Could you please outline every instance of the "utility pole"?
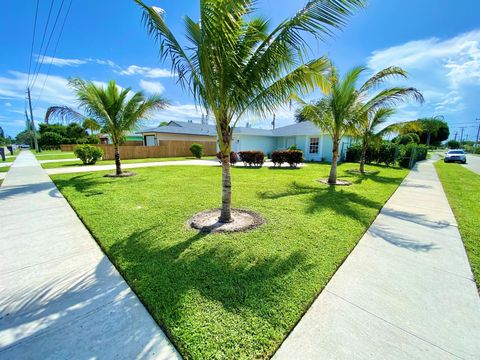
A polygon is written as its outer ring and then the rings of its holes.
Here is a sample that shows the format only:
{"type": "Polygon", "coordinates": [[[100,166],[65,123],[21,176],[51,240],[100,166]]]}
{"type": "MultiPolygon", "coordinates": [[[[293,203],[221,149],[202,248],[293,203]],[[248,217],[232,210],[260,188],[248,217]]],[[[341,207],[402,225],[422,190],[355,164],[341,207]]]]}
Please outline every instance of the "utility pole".
{"type": "Polygon", "coordinates": [[[455,142],[457,139],[458,132],[459,131],[455,132],[454,138],[455,142]]]}
{"type": "Polygon", "coordinates": [[[272,124],[273,129],[275,129],[275,124],[276,116],[277,115],[273,114],[273,120],[271,124],[272,124]]]}
{"type": "MultiPolygon", "coordinates": [[[[480,134],[480,122],[478,128],[477,132],[476,139],[474,147],[474,153],[476,153],[476,148],[477,150],[480,134]]],[[[480,121],[480,118],[477,118],[476,121],[480,121]]]]}
{"type": "Polygon", "coordinates": [[[31,100],[30,88],[28,86],[27,88],[28,100],[29,104],[30,116],[32,129],[34,137],[34,141],[35,149],[36,152],[39,152],[38,141],[37,142],[36,130],[33,115],[31,100]]]}
{"type": "Polygon", "coordinates": [[[461,127],[460,143],[460,145],[462,145],[463,139],[463,135],[464,127],[461,127]]]}

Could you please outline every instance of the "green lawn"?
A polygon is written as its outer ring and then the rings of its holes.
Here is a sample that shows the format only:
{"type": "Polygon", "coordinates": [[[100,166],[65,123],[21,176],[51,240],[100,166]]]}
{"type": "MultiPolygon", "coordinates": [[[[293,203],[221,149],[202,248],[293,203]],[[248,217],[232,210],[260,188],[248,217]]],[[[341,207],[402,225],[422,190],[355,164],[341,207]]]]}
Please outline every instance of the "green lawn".
{"type": "Polygon", "coordinates": [[[478,207],[480,203],[480,176],[458,164],[450,163],[446,165],[443,161],[439,161],[434,164],[448,198],[449,203],[455,215],[459,228],[470,262],[473,273],[477,283],[477,287],[480,289],[480,214],[478,207]]]}
{"type": "Polygon", "coordinates": [[[48,151],[43,151],[39,153],[37,153],[33,152],[37,159],[38,160],[52,160],[69,159],[76,158],[76,157],[73,152],[62,152],[59,150],[46,150],[48,151]]]}
{"type": "Polygon", "coordinates": [[[184,357],[198,359],[249,359],[270,357],[350,252],[407,173],[407,170],[368,166],[368,170],[379,170],[376,175],[365,176],[344,172],[348,169],[357,168],[358,164],[345,164],[338,167],[341,178],[353,180],[354,186],[331,188],[314,180],[328,176],[329,166],[320,164],[310,164],[301,170],[236,168],[232,169],[233,183],[233,202],[235,207],[255,210],[265,216],[266,224],[250,232],[230,234],[202,234],[186,227],[186,220],[196,212],[220,206],[221,172],[220,167],[179,166],[136,169],[137,176],[119,179],[103,178],[104,172],[56,175],[52,178],[116,266],[175,344],[184,357]]]}
{"type": "Polygon", "coordinates": [[[1,166],[0,168],[0,172],[8,172],[8,171],[10,168],[10,166],[1,166]]]}
{"type": "MultiPolygon", "coordinates": [[[[129,159],[121,160],[122,164],[134,163],[151,162],[176,161],[181,160],[191,160],[196,158],[190,157],[171,157],[169,158],[156,158],[134,159],[129,159]]],[[[77,161],[70,161],[50,163],[43,163],[42,167],[46,169],[53,168],[65,167],[80,166],[89,166],[84,164],[79,160],[77,161]]],[[[97,161],[96,165],[106,165],[115,164],[114,160],[101,160],[97,161]]],[[[215,157],[203,157],[202,159],[206,160],[208,159],[212,159],[215,157]]]]}

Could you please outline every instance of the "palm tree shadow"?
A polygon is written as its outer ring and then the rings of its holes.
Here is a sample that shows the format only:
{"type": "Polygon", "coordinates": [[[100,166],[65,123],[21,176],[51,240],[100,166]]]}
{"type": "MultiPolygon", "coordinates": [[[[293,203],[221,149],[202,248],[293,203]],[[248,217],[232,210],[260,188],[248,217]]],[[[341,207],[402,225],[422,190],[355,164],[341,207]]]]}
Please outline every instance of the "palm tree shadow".
{"type": "Polygon", "coordinates": [[[293,181],[287,190],[280,192],[274,192],[270,191],[264,192],[259,192],[258,195],[261,199],[277,199],[290,196],[309,195],[305,210],[306,213],[315,213],[329,210],[341,215],[347,216],[360,222],[365,225],[370,225],[370,220],[365,215],[363,209],[367,208],[380,210],[383,204],[379,202],[369,199],[354,192],[330,186],[312,186],[303,184],[293,181]]]}
{"type": "Polygon", "coordinates": [[[288,255],[269,255],[247,261],[240,261],[244,253],[235,247],[220,243],[219,246],[202,246],[201,241],[215,241],[213,237],[224,237],[221,235],[198,232],[170,246],[163,246],[160,241],[151,241],[164,231],[156,227],[134,232],[127,238],[114,244],[108,251],[113,260],[128,264],[123,266],[121,272],[127,280],[136,280],[130,283],[139,296],[160,324],[168,331],[169,327],[190,315],[183,307],[185,296],[192,293],[198,293],[204,298],[220,304],[228,311],[236,313],[253,312],[262,317],[269,318],[268,312],[258,304],[270,304],[276,301],[279,287],[291,286],[283,279],[292,271],[308,271],[311,265],[305,263],[306,255],[299,250],[288,255]],[[158,299],[163,299],[159,305],[158,299]]]}

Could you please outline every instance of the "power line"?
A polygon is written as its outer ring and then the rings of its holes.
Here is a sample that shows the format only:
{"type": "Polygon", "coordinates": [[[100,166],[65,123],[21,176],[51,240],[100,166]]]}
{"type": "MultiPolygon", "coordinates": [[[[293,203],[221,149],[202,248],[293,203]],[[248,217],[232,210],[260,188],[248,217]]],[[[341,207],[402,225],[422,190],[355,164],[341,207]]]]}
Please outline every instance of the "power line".
{"type": "MultiPolygon", "coordinates": [[[[43,46],[45,39],[48,26],[50,19],[51,13],[55,0],[51,0],[51,2],[50,6],[46,23],[44,29],[39,53],[41,54],[42,50],[43,50],[43,46]]],[[[33,73],[35,74],[37,70],[38,66],[39,63],[37,61],[37,65],[36,63],[33,73]]],[[[28,83],[28,87],[30,87],[30,85],[32,84],[28,83]]]]}
{"type": "Polygon", "coordinates": [[[64,3],[64,0],[62,0],[61,4],[57,13],[54,24],[49,36],[42,59],[39,64],[40,64],[37,74],[36,73],[35,78],[33,81],[32,86],[32,88],[35,83],[45,59],[47,51],[56,28],[57,23],[59,19],[64,3]]]}
{"type": "Polygon", "coordinates": [[[50,73],[51,69],[56,53],[64,28],[66,21],[68,17],[73,0],[70,0],[69,5],[65,14],[65,16],[62,24],[60,30],[54,49],[52,57],[45,77],[39,95],[36,100],[34,106],[35,108],[43,93],[46,83],[48,77],[50,73]]]}
{"type": "Polygon", "coordinates": [[[39,4],[39,0],[37,0],[36,5],[35,15],[34,19],[33,36],[32,34],[31,50],[29,64],[28,74],[27,83],[27,87],[30,81],[31,68],[33,56],[34,43],[35,41],[36,27],[38,12],[39,4]]]}

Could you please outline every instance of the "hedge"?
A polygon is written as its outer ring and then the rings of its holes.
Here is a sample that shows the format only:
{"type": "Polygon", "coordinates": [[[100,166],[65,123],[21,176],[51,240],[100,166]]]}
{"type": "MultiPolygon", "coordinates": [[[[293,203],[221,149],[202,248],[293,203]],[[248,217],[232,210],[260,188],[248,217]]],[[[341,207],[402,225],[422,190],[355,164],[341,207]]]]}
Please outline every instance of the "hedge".
{"type": "Polygon", "coordinates": [[[203,147],[202,145],[197,143],[193,143],[193,145],[192,143],[189,149],[194,156],[194,157],[198,159],[201,159],[203,155],[203,147]]]}
{"type": "Polygon", "coordinates": [[[274,166],[282,166],[283,163],[288,163],[292,167],[296,167],[300,164],[304,162],[303,156],[303,152],[300,150],[280,150],[272,152],[271,156],[274,166]]]}
{"type": "MultiPolygon", "coordinates": [[[[418,145],[414,143],[410,143],[406,145],[402,145],[386,141],[385,141],[376,146],[372,145],[368,146],[365,159],[366,163],[372,163],[374,162],[378,164],[383,163],[387,166],[397,163],[403,167],[409,167],[411,163],[410,160],[414,154],[413,165],[418,161],[426,159],[427,149],[425,145],[418,145]]],[[[346,162],[359,162],[361,157],[362,149],[361,144],[352,144],[347,151],[346,158],[346,162]]]]}
{"type": "Polygon", "coordinates": [[[251,166],[262,167],[262,166],[264,162],[265,154],[261,151],[241,151],[238,153],[240,160],[240,161],[244,162],[245,166],[251,166]]]}
{"type": "MultiPolygon", "coordinates": [[[[230,163],[231,165],[235,165],[238,161],[238,157],[236,153],[232,151],[230,153],[230,163]]],[[[222,153],[220,152],[219,151],[216,155],[217,158],[220,162],[221,164],[222,157],[222,153]]]]}

